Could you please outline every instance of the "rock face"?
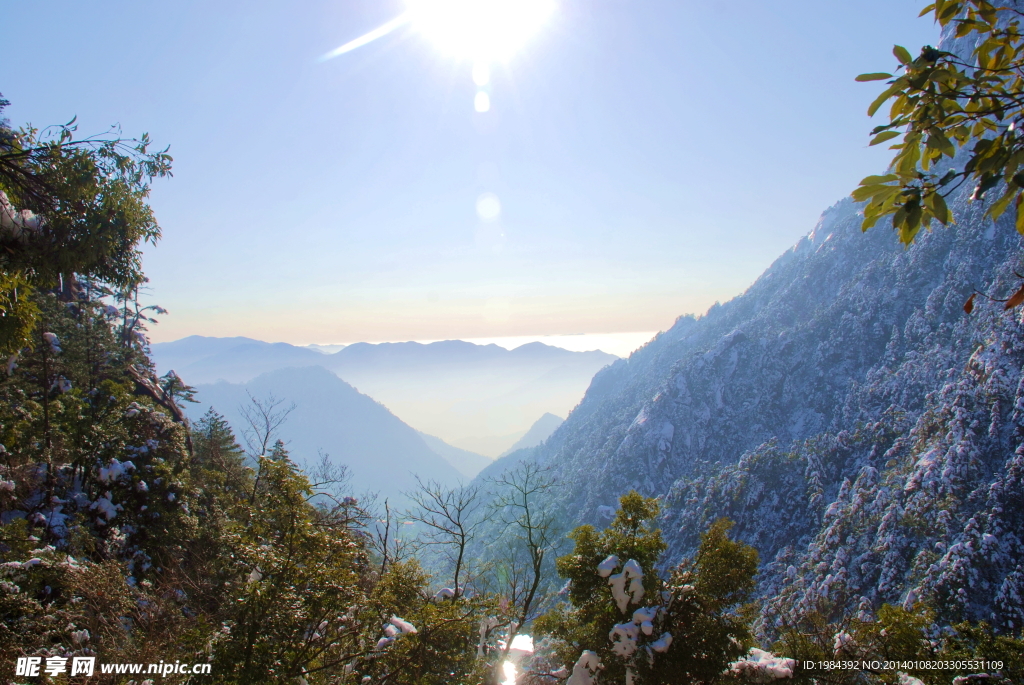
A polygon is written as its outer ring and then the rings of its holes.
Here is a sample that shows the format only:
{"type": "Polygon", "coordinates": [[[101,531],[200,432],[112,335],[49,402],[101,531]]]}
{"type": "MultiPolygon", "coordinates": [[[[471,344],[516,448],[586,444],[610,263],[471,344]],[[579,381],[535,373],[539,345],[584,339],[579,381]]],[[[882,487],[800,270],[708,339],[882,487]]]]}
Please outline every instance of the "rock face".
{"type": "Polygon", "coordinates": [[[987,619],[1008,627],[1024,623],[1024,331],[1020,309],[1010,311],[979,296],[971,316],[962,307],[975,286],[1004,299],[1021,285],[1022,241],[1011,226],[983,220],[981,203],[968,204],[964,193],[952,202],[959,224],[923,235],[913,247],[903,248],[884,224],[862,234],[857,206],[847,199],[826,211],[815,230],[775,262],[744,294],[698,318],[684,317],[637,352],[597,373],[582,403],[546,443],[526,454],[550,466],[560,487],[548,503],[569,527],[586,521],[603,526],[609,505],[630,488],[662,498],[670,564],[693,551],[710,522],[723,515],[737,522],[733,533],[759,550],[763,629],[811,607],[856,611],[923,598],[936,598],[949,618],[987,619]]]}

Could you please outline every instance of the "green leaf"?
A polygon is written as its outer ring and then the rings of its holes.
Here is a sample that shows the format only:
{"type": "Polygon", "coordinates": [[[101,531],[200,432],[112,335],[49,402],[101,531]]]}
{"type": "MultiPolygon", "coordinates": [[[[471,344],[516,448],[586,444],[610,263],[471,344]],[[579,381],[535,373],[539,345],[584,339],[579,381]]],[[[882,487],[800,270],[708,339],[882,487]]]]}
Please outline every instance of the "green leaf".
{"type": "Polygon", "coordinates": [[[927,145],[931,148],[940,150],[944,154],[950,157],[955,156],[955,149],[952,144],[942,132],[935,130],[929,135],[927,145]]]}
{"type": "Polygon", "coordinates": [[[865,215],[865,218],[862,224],[861,228],[862,232],[865,232],[876,224],[880,217],[881,216],[869,216],[865,215]]]}
{"type": "Polygon", "coordinates": [[[867,82],[887,79],[892,77],[892,74],[879,72],[877,73],[869,73],[858,75],[855,79],[855,81],[862,82],[867,82]]]}
{"type": "Polygon", "coordinates": [[[880,176],[874,175],[866,177],[860,183],[860,185],[872,185],[888,183],[897,180],[898,176],[894,174],[888,174],[890,175],[880,176]]]}
{"type": "Polygon", "coordinates": [[[881,133],[876,136],[870,141],[869,146],[873,146],[899,136],[901,134],[896,131],[886,131],[881,133]]]}
{"type": "Polygon", "coordinates": [[[1017,215],[1015,225],[1017,232],[1024,236],[1024,212],[1021,208],[1022,199],[1024,199],[1024,195],[1018,195],[1016,201],[1017,215]]]}
{"type": "Polygon", "coordinates": [[[867,112],[869,116],[873,116],[885,101],[887,101],[892,95],[901,90],[901,79],[882,92],[870,105],[867,112]]]}
{"type": "Polygon", "coordinates": [[[912,61],[912,57],[907,49],[899,45],[895,45],[893,49],[893,53],[896,58],[904,65],[908,64],[912,61]]]}
{"type": "Polygon", "coordinates": [[[1020,190],[1010,187],[1003,194],[989,209],[987,213],[993,220],[998,219],[1007,209],[1011,200],[1012,200],[1019,194],[1020,190]]]}
{"type": "Polygon", "coordinates": [[[936,191],[925,196],[924,200],[926,205],[931,211],[935,218],[944,225],[949,224],[949,211],[946,203],[942,195],[936,191]]]}

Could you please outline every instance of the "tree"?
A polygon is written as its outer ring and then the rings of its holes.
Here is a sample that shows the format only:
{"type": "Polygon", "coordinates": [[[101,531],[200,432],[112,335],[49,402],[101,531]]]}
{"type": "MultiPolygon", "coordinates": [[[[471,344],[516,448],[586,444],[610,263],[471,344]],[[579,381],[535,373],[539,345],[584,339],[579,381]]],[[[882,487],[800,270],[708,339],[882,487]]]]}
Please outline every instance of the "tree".
{"type": "MultiPolygon", "coordinates": [[[[32,293],[56,288],[69,295],[76,276],[91,277],[129,292],[142,282],[140,242],[157,242],[161,232],[147,201],[151,179],[170,175],[172,158],[165,151],[150,152],[150,138],[125,139],[116,128],[106,135],[78,137],[74,119],[67,124],[41,130],[30,128],[15,131],[0,121],[0,314],[0,353],[9,354],[28,344],[38,313],[32,293]]],[[[0,98],[0,112],[8,103],[0,98]]]]}
{"type": "Polygon", "coordinates": [[[887,662],[903,662],[902,670],[926,685],[945,685],[951,682],[981,682],[1001,685],[1020,682],[1024,671],[1024,641],[1020,635],[1000,634],[987,624],[964,622],[945,626],[936,622],[936,612],[926,604],[918,603],[912,606],[882,605],[875,616],[846,617],[837,622],[829,622],[820,611],[807,615],[794,625],[785,625],[775,649],[795,658],[794,683],[829,685],[878,684],[895,681],[894,674],[871,665],[887,662]],[[819,670],[805,666],[834,661],[836,667],[819,670]],[[923,668],[928,662],[946,662],[944,670],[923,668]]]}
{"type": "Polygon", "coordinates": [[[451,598],[455,599],[463,593],[462,573],[466,564],[467,547],[473,540],[481,521],[477,514],[480,507],[478,486],[459,486],[451,489],[433,480],[424,481],[417,476],[418,489],[408,495],[415,506],[408,518],[425,526],[425,544],[430,547],[440,548],[452,570],[451,598]]]}
{"type": "Polygon", "coordinates": [[[666,546],[653,522],[659,513],[658,501],[633,492],[620,498],[620,508],[610,526],[600,533],[591,526],[579,526],[570,535],[576,544],[571,554],[558,558],[558,574],[568,579],[568,601],[537,620],[537,631],[555,638],[558,654],[565,664],[601,664],[600,682],[623,682],[640,684],[713,683],[742,655],[750,638],[744,613],[735,610],[749,599],[757,566],[757,552],[747,545],[728,539],[731,523],[722,518],[703,534],[698,553],[663,576],[656,565],[666,546]],[[576,658],[593,652],[593,659],[576,658]]]}
{"type": "Polygon", "coordinates": [[[896,73],[870,73],[857,76],[858,81],[888,80],[888,87],[871,103],[867,114],[872,115],[890,100],[889,122],[873,129],[871,146],[902,138],[889,148],[897,151],[887,174],[866,177],[852,194],[855,200],[866,201],[863,225],[865,231],[883,217],[889,215],[902,243],[911,244],[922,227],[928,227],[934,219],[944,225],[954,221],[945,199],[964,183],[974,184],[973,200],[980,200],[995,195],[985,214],[995,220],[1012,205],[1017,209],[1016,229],[1024,235],[1024,212],[1020,208],[1024,186],[1024,137],[1020,132],[1024,121],[1024,38],[1018,21],[1023,15],[1018,0],[998,5],[985,0],[937,0],[923,9],[920,16],[932,15],[940,26],[953,29],[957,37],[972,37],[977,44],[970,57],[924,45],[916,59],[905,47],[895,46],[893,52],[899,63],[896,73]]]}
{"type": "Polygon", "coordinates": [[[503,534],[508,536],[508,553],[500,570],[503,583],[501,591],[507,602],[506,616],[508,620],[501,661],[507,658],[515,638],[525,625],[536,618],[548,555],[555,543],[555,525],[553,513],[545,511],[538,499],[554,487],[551,477],[543,467],[531,462],[521,462],[492,481],[495,489],[491,506],[492,514],[504,527],[503,534]]]}
{"type": "Polygon", "coordinates": [[[250,502],[254,501],[262,478],[265,462],[263,457],[272,457],[276,453],[283,453],[283,443],[276,439],[278,429],[283,425],[289,415],[295,408],[294,402],[285,408],[280,407],[284,402],[271,394],[265,399],[260,399],[249,394],[250,403],[243,405],[239,408],[246,425],[241,431],[248,455],[256,465],[256,476],[250,496],[250,502]],[[280,446],[274,445],[275,440],[280,446]]]}

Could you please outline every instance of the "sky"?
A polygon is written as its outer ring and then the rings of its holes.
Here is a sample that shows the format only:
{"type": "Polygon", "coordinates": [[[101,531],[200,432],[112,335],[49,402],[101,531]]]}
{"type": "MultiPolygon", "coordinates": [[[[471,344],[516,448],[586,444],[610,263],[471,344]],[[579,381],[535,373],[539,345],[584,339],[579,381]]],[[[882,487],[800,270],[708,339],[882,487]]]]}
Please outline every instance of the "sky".
{"type": "Polygon", "coordinates": [[[556,0],[548,20],[510,55],[491,61],[486,86],[474,83],[474,61],[410,23],[345,54],[323,61],[324,54],[401,16],[408,8],[402,0],[150,2],[35,0],[4,5],[5,40],[0,41],[0,92],[13,103],[5,112],[14,126],[63,123],[77,115],[81,133],[100,133],[116,122],[128,136],[147,132],[174,156],[174,178],[155,181],[151,201],[164,235],[144,253],[150,300],[170,311],[150,333],[155,342],[193,335],[240,336],[299,344],[452,339],[540,339],[553,336],[620,336],[667,329],[679,315],[702,312],[741,293],[863,177],[884,170],[891,152],[866,146],[872,122],[864,112],[882,84],[853,82],[858,73],[894,70],[893,43],[916,50],[938,39],[933,22],[916,18],[924,0],[773,0],[556,0]],[[476,112],[480,89],[489,95],[489,111],[476,112]]]}

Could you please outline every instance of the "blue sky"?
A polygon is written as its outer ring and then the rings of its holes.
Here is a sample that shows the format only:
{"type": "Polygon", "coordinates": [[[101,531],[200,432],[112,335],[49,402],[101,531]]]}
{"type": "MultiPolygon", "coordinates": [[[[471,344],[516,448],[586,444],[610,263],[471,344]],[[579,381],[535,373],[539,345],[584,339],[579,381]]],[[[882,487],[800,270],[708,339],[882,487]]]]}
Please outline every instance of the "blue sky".
{"type": "Polygon", "coordinates": [[[938,39],[932,22],[916,18],[924,0],[775,0],[560,0],[545,26],[505,63],[492,65],[490,112],[476,113],[471,61],[451,57],[417,32],[405,28],[325,63],[318,57],[403,13],[401,0],[147,2],[32,1],[5,6],[5,39],[0,41],[1,91],[13,104],[6,112],[14,125],[60,123],[77,114],[82,132],[97,132],[118,121],[128,135],[147,131],[175,157],[175,178],[156,182],[152,199],[165,238],[145,255],[152,300],[171,311],[152,332],[156,341],[198,334],[308,343],[612,333],[664,330],[681,314],[698,313],[743,291],[776,257],[812,228],[820,213],[852,190],[861,177],[885,169],[888,151],[867,148],[867,105],[881,85],[854,83],[857,73],[893,69],[892,44],[916,49],[938,39]],[[502,207],[498,221],[482,222],[475,209],[482,193],[494,193],[502,207]]]}

